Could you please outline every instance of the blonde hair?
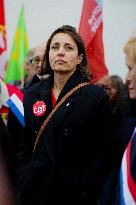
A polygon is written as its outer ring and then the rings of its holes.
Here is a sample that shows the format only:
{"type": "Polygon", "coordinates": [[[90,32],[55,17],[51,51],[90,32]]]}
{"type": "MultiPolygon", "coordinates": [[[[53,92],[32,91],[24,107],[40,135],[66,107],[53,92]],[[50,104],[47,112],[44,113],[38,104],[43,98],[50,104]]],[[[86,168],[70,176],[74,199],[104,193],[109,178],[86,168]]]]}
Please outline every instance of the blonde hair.
{"type": "Polygon", "coordinates": [[[130,55],[129,56],[134,63],[136,63],[136,36],[132,36],[127,42],[124,46],[123,49],[123,50],[126,55],[130,55]]]}

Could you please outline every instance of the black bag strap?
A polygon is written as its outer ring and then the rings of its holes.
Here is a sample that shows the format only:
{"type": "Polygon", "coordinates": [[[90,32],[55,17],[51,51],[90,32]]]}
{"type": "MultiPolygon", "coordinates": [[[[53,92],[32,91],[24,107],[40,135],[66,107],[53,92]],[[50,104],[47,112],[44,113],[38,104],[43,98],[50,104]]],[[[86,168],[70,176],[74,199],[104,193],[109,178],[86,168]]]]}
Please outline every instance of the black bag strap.
{"type": "Polygon", "coordinates": [[[66,94],[60,101],[60,103],[59,101],[57,105],[56,103],[56,105],[47,117],[41,126],[37,135],[33,150],[33,152],[34,152],[36,148],[38,143],[43,131],[45,128],[47,124],[53,115],[56,111],[67,98],[80,88],[90,83],[86,82],[83,82],[85,83],[81,83],[75,87],[67,93],[66,94]]]}

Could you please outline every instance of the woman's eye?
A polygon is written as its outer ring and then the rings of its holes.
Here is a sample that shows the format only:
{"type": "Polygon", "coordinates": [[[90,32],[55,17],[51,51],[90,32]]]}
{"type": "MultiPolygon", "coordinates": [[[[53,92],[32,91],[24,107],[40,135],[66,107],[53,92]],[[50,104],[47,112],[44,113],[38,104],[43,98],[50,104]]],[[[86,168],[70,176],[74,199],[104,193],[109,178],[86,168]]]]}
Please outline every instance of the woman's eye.
{"type": "Polygon", "coordinates": [[[58,48],[58,46],[56,45],[52,45],[51,48],[52,49],[54,50],[58,48]]]}
{"type": "Polygon", "coordinates": [[[72,50],[73,48],[71,46],[67,46],[66,49],[68,51],[72,50]]]}
{"type": "Polygon", "coordinates": [[[132,67],[128,66],[127,66],[129,71],[133,70],[132,69],[132,67]]]}

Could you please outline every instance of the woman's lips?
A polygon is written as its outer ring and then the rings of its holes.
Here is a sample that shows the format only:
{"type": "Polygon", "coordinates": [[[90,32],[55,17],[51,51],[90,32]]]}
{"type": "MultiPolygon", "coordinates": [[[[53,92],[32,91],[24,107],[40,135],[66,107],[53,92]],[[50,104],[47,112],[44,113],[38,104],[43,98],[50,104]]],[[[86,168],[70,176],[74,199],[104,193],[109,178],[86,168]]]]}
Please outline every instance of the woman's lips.
{"type": "Polygon", "coordinates": [[[65,63],[65,61],[61,59],[59,59],[55,61],[56,63],[63,64],[65,63]]]}

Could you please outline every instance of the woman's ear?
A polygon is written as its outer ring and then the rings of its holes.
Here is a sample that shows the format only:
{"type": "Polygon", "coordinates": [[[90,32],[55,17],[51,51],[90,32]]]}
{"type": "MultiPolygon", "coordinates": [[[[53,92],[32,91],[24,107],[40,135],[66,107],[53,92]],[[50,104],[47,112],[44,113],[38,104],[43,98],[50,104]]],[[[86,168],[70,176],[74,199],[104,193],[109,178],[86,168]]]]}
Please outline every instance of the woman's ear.
{"type": "Polygon", "coordinates": [[[78,64],[80,64],[82,62],[83,58],[83,54],[80,54],[78,57],[78,64]]]}

